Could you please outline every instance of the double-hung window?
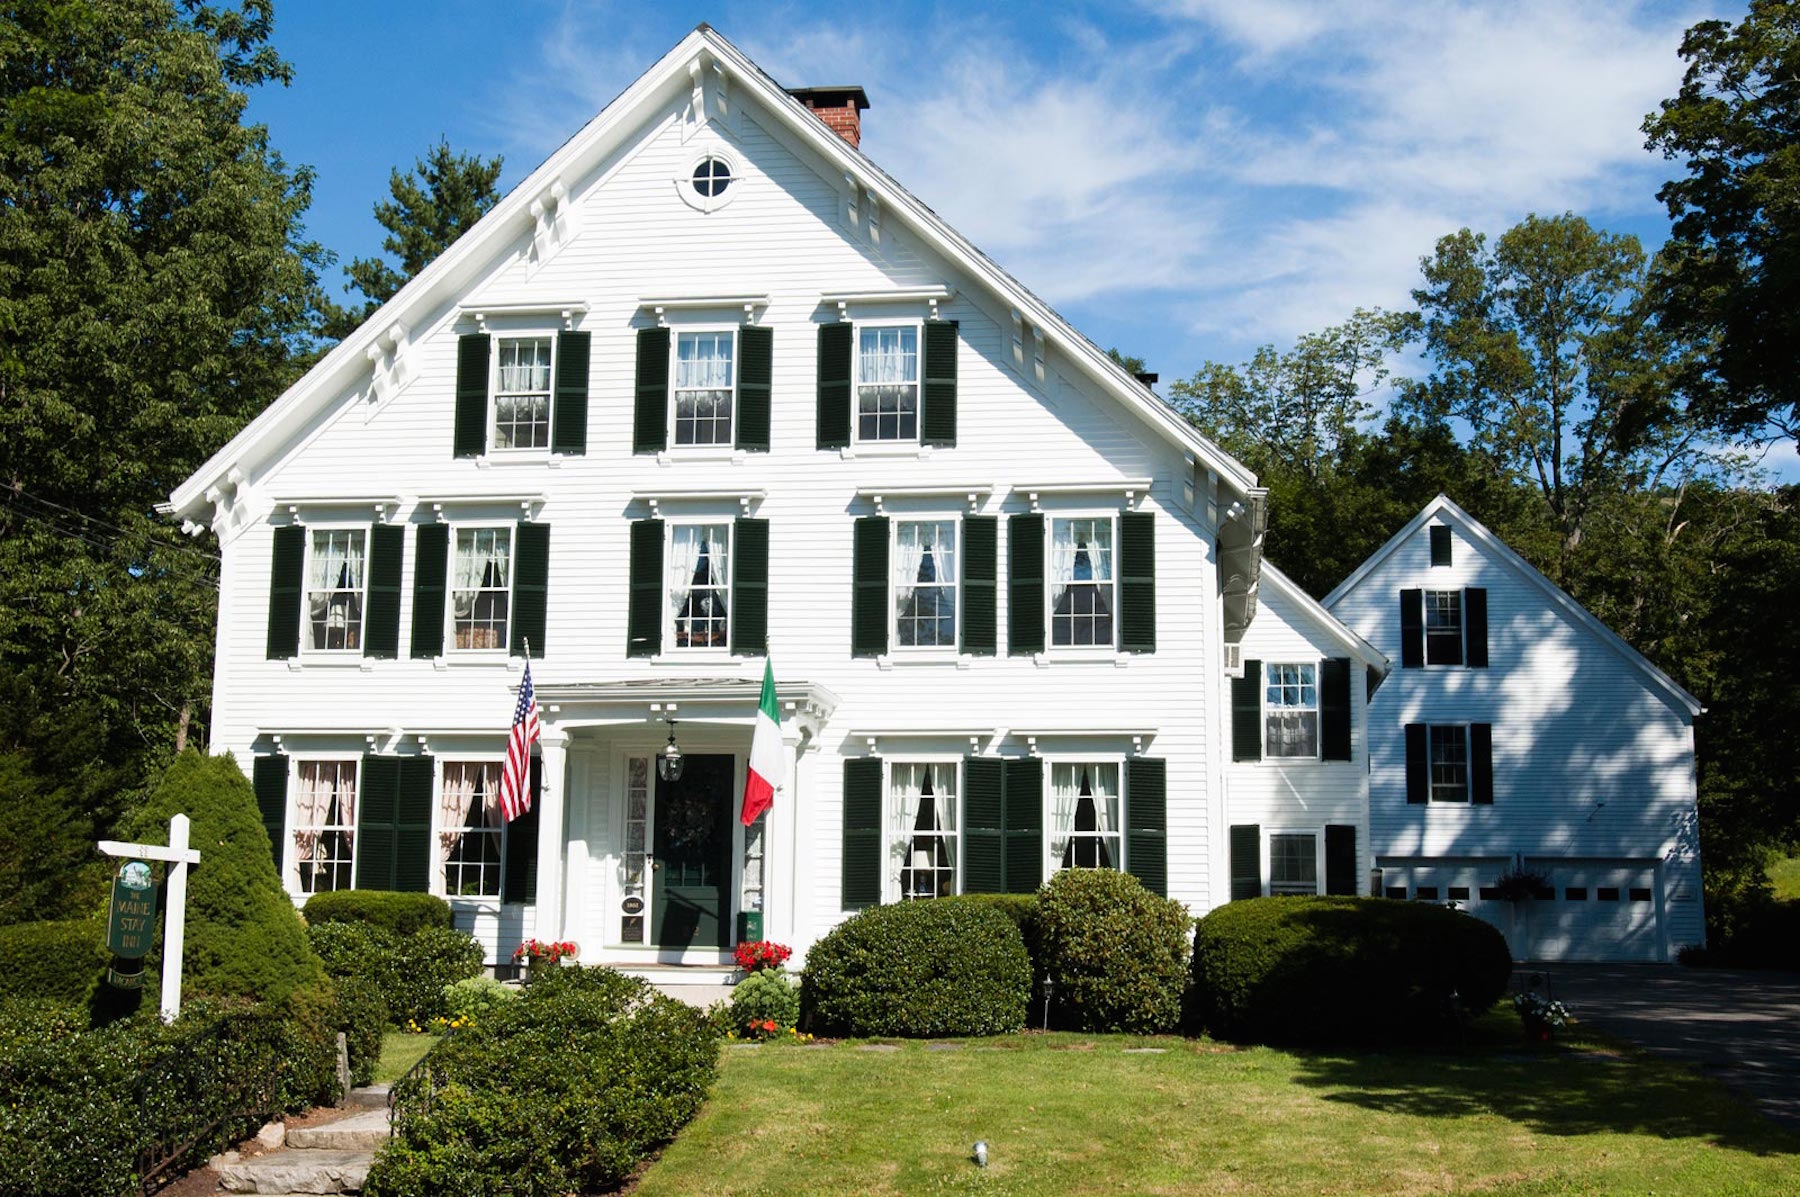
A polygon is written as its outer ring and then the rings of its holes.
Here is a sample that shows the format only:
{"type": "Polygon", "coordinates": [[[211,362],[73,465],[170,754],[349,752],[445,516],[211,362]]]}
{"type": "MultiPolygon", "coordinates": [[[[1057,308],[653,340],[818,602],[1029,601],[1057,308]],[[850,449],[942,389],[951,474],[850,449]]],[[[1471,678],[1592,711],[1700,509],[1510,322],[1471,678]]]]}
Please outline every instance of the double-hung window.
{"type": "Polygon", "coordinates": [[[1115,576],[1113,516],[1058,518],[1051,520],[1050,604],[1053,647],[1115,647],[1115,576]]]}
{"type": "Polygon", "coordinates": [[[957,644],[958,569],[956,520],[896,520],[895,527],[893,594],[895,641],[898,647],[956,648],[957,644]]]}
{"type": "Polygon", "coordinates": [[[857,440],[865,442],[913,442],[919,437],[920,381],[919,327],[915,325],[887,326],[857,326],[856,383],[857,440]]]}
{"type": "Polygon", "coordinates": [[[1316,758],[1319,754],[1319,702],[1315,664],[1282,664],[1270,663],[1265,665],[1265,756],[1280,758],[1316,758]]]}
{"type": "Polygon", "coordinates": [[[298,762],[292,828],[300,894],[309,894],[352,888],[354,881],[354,851],[358,763],[353,760],[303,760],[298,762]]]}
{"type": "Polygon", "coordinates": [[[457,528],[455,536],[455,558],[451,601],[452,643],[455,650],[505,650],[508,646],[512,569],[512,527],[457,528]]]}
{"type": "Polygon", "coordinates": [[[1122,869],[1120,766],[1115,762],[1053,762],[1050,767],[1050,811],[1048,843],[1051,873],[1060,868],[1122,869]]]}
{"type": "Polygon", "coordinates": [[[1426,591],[1423,595],[1425,626],[1426,660],[1428,665],[1462,665],[1464,660],[1462,592],[1452,591],[1426,591]]]}
{"type": "Polygon", "coordinates": [[[1317,836],[1311,833],[1276,833],[1269,836],[1270,870],[1270,894],[1275,895],[1309,895],[1318,893],[1317,836]]]}
{"type": "Polygon", "coordinates": [[[669,537],[668,600],[672,621],[672,644],[679,649],[699,648],[726,649],[729,645],[730,552],[732,524],[725,522],[701,524],[671,524],[669,537]]]}
{"type": "Polygon", "coordinates": [[[957,892],[958,768],[957,762],[909,763],[896,762],[890,765],[890,873],[901,901],[946,896],[957,892]]]}
{"type": "Polygon", "coordinates": [[[1460,725],[1432,725],[1427,728],[1430,778],[1429,801],[1466,803],[1470,801],[1470,780],[1468,738],[1468,728],[1460,725]]]}
{"type": "Polygon", "coordinates": [[[674,411],[674,446],[730,446],[733,442],[733,413],[736,378],[735,365],[735,330],[682,332],[676,337],[673,397],[674,411]]]}
{"type": "Polygon", "coordinates": [[[499,339],[497,346],[493,410],[494,414],[493,445],[496,450],[527,449],[548,449],[550,445],[551,394],[553,337],[499,339]]]}
{"type": "Polygon", "coordinates": [[[445,896],[493,898],[501,897],[502,846],[503,828],[499,800],[502,765],[498,762],[464,762],[444,762],[440,792],[439,855],[445,896]]]}
{"type": "Polygon", "coordinates": [[[307,604],[308,648],[315,651],[356,651],[362,648],[366,532],[362,529],[313,530],[307,604]]]}

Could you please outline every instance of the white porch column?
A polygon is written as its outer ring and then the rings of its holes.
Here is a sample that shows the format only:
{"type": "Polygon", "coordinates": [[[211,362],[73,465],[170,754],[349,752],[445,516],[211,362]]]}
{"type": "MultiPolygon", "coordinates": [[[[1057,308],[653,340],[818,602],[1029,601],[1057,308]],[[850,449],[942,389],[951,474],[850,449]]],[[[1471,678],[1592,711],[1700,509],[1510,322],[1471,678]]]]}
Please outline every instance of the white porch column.
{"type": "Polygon", "coordinates": [[[539,833],[534,937],[541,940],[562,939],[564,914],[564,861],[567,839],[566,825],[568,762],[568,736],[564,732],[545,729],[541,736],[541,787],[537,800],[539,804],[539,833]]]}

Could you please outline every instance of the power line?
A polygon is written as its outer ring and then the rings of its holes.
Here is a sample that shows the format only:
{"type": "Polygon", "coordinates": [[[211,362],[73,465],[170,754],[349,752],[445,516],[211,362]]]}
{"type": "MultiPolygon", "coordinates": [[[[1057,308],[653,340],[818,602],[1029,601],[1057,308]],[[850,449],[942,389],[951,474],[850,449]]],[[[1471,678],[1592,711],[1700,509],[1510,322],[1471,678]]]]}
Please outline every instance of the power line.
{"type": "MultiPolygon", "coordinates": [[[[34,494],[19,486],[14,486],[3,491],[11,499],[23,499],[42,508],[53,509],[79,519],[85,524],[93,524],[123,536],[133,537],[147,535],[142,531],[133,531],[78,510],[34,494]]],[[[216,564],[220,562],[219,555],[188,545],[177,542],[169,542],[162,546],[172,551],[184,553],[205,559],[216,564]]]]}

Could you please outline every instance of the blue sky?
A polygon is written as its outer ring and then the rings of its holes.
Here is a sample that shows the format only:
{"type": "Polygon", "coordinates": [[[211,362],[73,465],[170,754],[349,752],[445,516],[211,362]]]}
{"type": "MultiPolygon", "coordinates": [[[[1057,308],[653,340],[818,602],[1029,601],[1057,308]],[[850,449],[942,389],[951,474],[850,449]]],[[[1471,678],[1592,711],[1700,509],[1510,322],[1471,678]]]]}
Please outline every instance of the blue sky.
{"type": "Polygon", "coordinates": [[[459,150],[505,156],[504,187],[515,183],[702,19],[712,23],[785,85],[860,83],[870,94],[863,150],[1097,341],[1139,354],[1168,381],[1340,320],[1357,306],[1403,307],[1434,239],[1465,225],[1495,235],[1528,213],[1580,212],[1600,226],[1659,244],[1668,226],[1654,192],[1671,167],[1642,148],[1641,119],[1679,86],[1681,31],[1704,16],[1739,16],[1742,3],[1465,2],[1209,0],[989,7],[892,2],[878,5],[513,3],[289,0],[278,4],[275,45],[297,68],[293,86],[256,93],[250,107],[287,159],[318,171],[310,231],[345,261],[378,250],[381,233],[370,212],[394,165],[408,166],[442,134],[459,150]]]}

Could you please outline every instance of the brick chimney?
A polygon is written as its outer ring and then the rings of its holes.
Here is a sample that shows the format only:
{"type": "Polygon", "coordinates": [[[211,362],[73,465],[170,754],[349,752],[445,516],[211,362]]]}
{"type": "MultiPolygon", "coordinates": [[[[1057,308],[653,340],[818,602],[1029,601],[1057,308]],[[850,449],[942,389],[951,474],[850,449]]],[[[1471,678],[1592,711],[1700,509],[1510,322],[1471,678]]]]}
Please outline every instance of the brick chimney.
{"type": "Polygon", "coordinates": [[[861,129],[860,113],[869,107],[869,100],[861,87],[852,86],[789,88],[788,93],[817,115],[830,128],[853,148],[859,148],[861,129]]]}

